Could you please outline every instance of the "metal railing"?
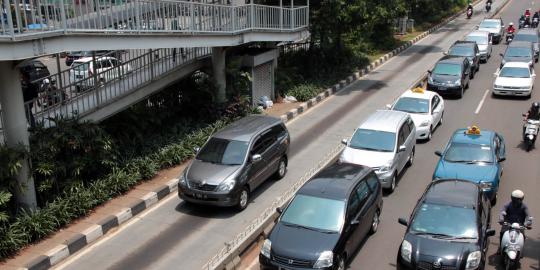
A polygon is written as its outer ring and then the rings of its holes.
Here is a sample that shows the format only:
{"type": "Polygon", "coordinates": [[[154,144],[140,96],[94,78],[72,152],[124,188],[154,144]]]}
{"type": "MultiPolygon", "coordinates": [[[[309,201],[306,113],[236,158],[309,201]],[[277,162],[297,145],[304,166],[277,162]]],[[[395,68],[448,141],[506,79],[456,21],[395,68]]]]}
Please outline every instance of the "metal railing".
{"type": "Polygon", "coordinates": [[[40,122],[47,126],[51,118],[76,118],[92,112],[107,104],[111,103],[120,98],[127,95],[185,65],[190,64],[200,59],[211,55],[211,48],[175,48],[171,49],[114,51],[104,55],[76,60],[69,69],[65,70],[33,82],[31,83],[39,88],[38,96],[29,101],[25,102],[26,113],[32,126],[40,122]],[[47,88],[46,78],[50,86],[47,88]]]}
{"type": "Polygon", "coordinates": [[[56,33],[61,34],[82,32],[95,33],[150,33],[154,32],[207,33],[233,33],[257,29],[263,30],[295,31],[308,26],[308,6],[292,7],[285,7],[250,4],[236,6],[182,1],[162,0],[1,0],[0,36],[14,40],[22,36],[56,33]]]}
{"type": "Polygon", "coordinates": [[[231,256],[235,252],[239,252],[238,248],[251,236],[255,233],[259,233],[264,229],[263,226],[271,219],[275,216],[277,207],[284,207],[293,197],[303,184],[333,161],[342,150],[345,147],[340,143],[328,153],[323,158],[319,163],[304,174],[297,182],[293,183],[291,187],[283,193],[268,207],[264,209],[260,215],[249,223],[243,231],[238,234],[230,241],[225,243],[225,246],[211,258],[208,261],[202,268],[203,270],[224,269],[225,260],[231,256]]]}

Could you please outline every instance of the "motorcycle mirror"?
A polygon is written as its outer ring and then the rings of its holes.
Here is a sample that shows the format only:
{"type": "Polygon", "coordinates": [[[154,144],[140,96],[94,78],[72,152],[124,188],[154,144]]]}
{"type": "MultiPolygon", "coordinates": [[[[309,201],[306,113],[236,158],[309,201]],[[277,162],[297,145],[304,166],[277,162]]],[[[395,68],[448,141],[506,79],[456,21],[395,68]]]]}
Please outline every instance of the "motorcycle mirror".
{"type": "Polygon", "coordinates": [[[348,140],[346,139],[342,139],[341,143],[344,145],[347,145],[348,144],[348,140]]]}
{"type": "Polygon", "coordinates": [[[392,104],[386,104],[385,108],[386,106],[386,109],[390,110],[392,106],[390,105],[392,104]]]}
{"type": "Polygon", "coordinates": [[[495,230],[493,229],[488,229],[486,232],[486,236],[491,237],[489,236],[494,236],[495,234],[495,230]]]}
{"type": "Polygon", "coordinates": [[[277,207],[276,210],[277,213],[281,214],[283,211],[280,207],[277,207]]]}
{"type": "Polygon", "coordinates": [[[443,52],[443,55],[448,55],[448,52],[443,52]]]}
{"type": "Polygon", "coordinates": [[[475,28],[478,29],[479,29],[479,28],[478,24],[475,28]]]}
{"type": "Polygon", "coordinates": [[[506,157],[500,157],[499,160],[499,162],[502,162],[506,160],[506,157]]]}

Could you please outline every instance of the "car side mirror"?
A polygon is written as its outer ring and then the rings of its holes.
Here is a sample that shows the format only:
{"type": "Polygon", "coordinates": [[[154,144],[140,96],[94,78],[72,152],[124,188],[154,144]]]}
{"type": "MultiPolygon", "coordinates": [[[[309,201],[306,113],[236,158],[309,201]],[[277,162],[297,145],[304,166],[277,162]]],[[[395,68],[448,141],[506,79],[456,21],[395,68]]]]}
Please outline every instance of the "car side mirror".
{"type": "Polygon", "coordinates": [[[442,157],[442,152],[440,151],[436,151],[434,152],[435,154],[436,155],[440,157],[442,157]]]}
{"type": "Polygon", "coordinates": [[[253,157],[251,158],[253,162],[258,162],[262,160],[262,156],[259,154],[255,154],[251,156],[253,157]]]}
{"type": "Polygon", "coordinates": [[[476,53],[476,56],[480,57],[478,56],[482,55],[480,53],[476,53]]]}
{"type": "Polygon", "coordinates": [[[404,152],[406,150],[406,146],[404,145],[402,145],[399,147],[399,151],[397,152],[404,152]]]}
{"type": "Polygon", "coordinates": [[[398,223],[404,226],[408,226],[408,221],[404,218],[398,218],[398,223]]]}
{"type": "Polygon", "coordinates": [[[355,219],[351,221],[350,224],[351,225],[358,225],[360,223],[358,219],[355,219]]]}
{"type": "Polygon", "coordinates": [[[427,73],[432,74],[432,71],[431,70],[427,70],[427,73]]]}
{"type": "Polygon", "coordinates": [[[490,41],[487,43],[491,45],[492,44],[494,43],[490,40],[490,41]]]}
{"type": "Polygon", "coordinates": [[[504,57],[504,54],[503,53],[499,53],[500,56],[503,57],[504,57]]]}
{"type": "Polygon", "coordinates": [[[448,52],[443,52],[443,55],[448,55],[448,52]]]}
{"type": "Polygon", "coordinates": [[[392,106],[391,104],[386,104],[385,108],[386,106],[386,109],[390,110],[392,106]]]}
{"type": "Polygon", "coordinates": [[[488,229],[486,232],[486,236],[489,237],[494,236],[496,232],[494,229],[488,229]]]}
{"type": "Polygon", "coordinates": [[[282,208],[281,207],[277,207],[276,210],[277,213],[282,214],[283,212],[282,208]]]}
{"type": "Polygon", "coordinates": [[[342,139],[341,143],[344,145],[347,145],[348,144],[348,140],[346,139],[342,139]]]}
{"type": "Polygon", "coordinates": [[[200,147],[194,147],[195,154],[196,153],[198,153],[200,151],[200,147]]]}
{"type": "Polygon", "coordinates": [[[478,24],[475,28],[475,29],[479,29],[479,28],[478,24]]]}
{"type": "Polygon", "coordinates": [[[506,157],[500,157],[498,161],[501,162],[505,161],[506,159],[506,157]]]}

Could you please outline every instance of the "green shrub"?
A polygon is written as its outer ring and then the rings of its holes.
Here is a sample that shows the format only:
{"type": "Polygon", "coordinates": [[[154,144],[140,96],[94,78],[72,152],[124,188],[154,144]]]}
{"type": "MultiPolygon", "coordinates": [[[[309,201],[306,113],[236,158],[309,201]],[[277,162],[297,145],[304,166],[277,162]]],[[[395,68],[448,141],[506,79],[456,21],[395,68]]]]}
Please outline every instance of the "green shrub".
{"type": "Polygon", "coordinates": [[[301,84],[296,86],[295,86],[287,92],[287,95],[295,97],[298,101],[302,101],[303,102],[308,100],[314,97],[320,93],[322,89],[312,84],[301,84]]]}

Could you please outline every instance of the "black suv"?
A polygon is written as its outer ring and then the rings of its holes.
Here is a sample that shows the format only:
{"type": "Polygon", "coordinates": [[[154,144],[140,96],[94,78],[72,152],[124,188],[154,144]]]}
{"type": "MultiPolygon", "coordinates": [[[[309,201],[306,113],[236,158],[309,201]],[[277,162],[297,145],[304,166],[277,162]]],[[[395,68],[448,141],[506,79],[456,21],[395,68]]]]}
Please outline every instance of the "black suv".
{"type": "Polygon", "coordinates": [[[451,56],[455,56],[466,57],[470,62],[472,66],[472,70],[473,70],[471,78],[474,78],[475,73],[479,71],[480,65],[480,52],[477,44],[473,41],[456,41],[450,48],[447,55],[451,56]]]}
{"type": "Polygon", "coordinates": [[[489,237],[495,235],[495,230],[490,229],[490,218],[491,204],[478,185],[467,180],[436,180],[430,184],[417,204],[411,216],[410,221],[400,218],[399,223],[408,227],[397,255],[397,269],[454,269],[458,270],[473,269],[483,269],[486,261],[486,253],[489,243],[489,237]]]}
{"type": "Polygon", "coordinates": [[[21,82],[23,87],[30,85],[28,84],[33,84],[39,87],[40,81],[38,80],[50,76],[50,72],[47,67],[47,66],[37,59],[33,59],[21,65],[20,69],[21,75],[22,73],[22,78],[21,82]]]}
{"type": "Polygon", "coordinates": [[[438,61],[433,69],[434,70],[428,70],[428,81],[427,86],[428,90],[436,91],[441,94],[455,94],[460,98],[464,95],[464,89],[469,87],[470,80],[473,75],[472,66],[469,60],[465,57],[445,56],[438,61]]]}
{"type": "Polygon", "coordinates": [[[353,164],[337,163],[325,169],[315,176],[301,187],[285,210],[278,210],[281,214],[275,226],[264,243],[259,256],[261,269],[344,269],[348,258],[353,257],[366,235],[376,232],[379,224],[381,211],[383,205],[381,185],[377,176],[369,167],[353,164]]]}

